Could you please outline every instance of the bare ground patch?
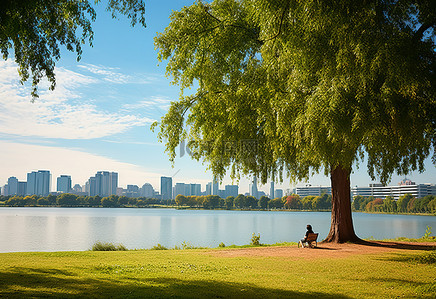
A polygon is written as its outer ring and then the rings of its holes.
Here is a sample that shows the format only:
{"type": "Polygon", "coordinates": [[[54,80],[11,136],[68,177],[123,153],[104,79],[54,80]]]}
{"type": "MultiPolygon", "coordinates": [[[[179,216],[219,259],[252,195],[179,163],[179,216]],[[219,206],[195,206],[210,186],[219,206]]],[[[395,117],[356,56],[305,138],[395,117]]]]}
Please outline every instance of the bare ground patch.
{"type": "Polygon", "coordinates": [[[368,254],[373,254],[399,251],[406,250],[436,250],[436,243],[432,242],[424,243],[402,242],[365,241],[361,244],[357,244],[345,243],[341,244],[333,243],[318,243],[318,247],[314,248],[299,248],[295,246],[265,247],[242,248],[236,249],[228,249],[209,251],[205,253],[215,256],[224,257],[241,257],[245,256],[250,257],[281,257],[294,259],[298,259],[302,258],[306,259],[329,258],[341,258],[353,255],[368,254]]]}

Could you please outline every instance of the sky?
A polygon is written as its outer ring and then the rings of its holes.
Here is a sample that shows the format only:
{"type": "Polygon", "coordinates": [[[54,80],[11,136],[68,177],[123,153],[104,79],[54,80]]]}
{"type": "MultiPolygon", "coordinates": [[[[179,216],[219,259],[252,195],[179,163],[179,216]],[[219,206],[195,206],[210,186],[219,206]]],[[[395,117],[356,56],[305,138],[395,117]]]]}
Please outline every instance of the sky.
{"type": "MultiPolygon", "coordinates": [[[[77,61],[76,54],[63,50],[61,58],[56,65],[56,90],[48,91],[49,83],[44,79],[39,86],[40,98],[31,103],[30,84],[20,85],[16,64],[10,56],[8,60],[0,60],[0,186],[6,185],[8,177],[15,176],[21,181],[26,181],[28,172],[40,170],[50,170],[52,177],[51,190],[56,191],[56,178],[61,175],[71,175],[73,184],[83,184],[98,171],[118,171],[119,186],[124,188],[129,184],[141,186],[145,183],[151,183],[159,192],[161,176],[173,177],[173,183],[200,183],[204,192],[205,185],[212,180],[212,173],[201,163],[190,159],[189,155],[177,156],[174,165],[170,164],[164,145],[158,142],[157,133],[150,130],[150,125],[165,114],[171,102],[178,100],[179,88],[171,84],[171,79],[165,76],[165,62],[158,62],[153,38],[169,24],[171,11],[193,3],[193,1],[147,0],[146,5],[146,29],[138,25],[132,28],[128,19],[122,16],[112,20],[110,13],[105,11],[104,6],[97,6],[97,20],[93,24],[94,35],[93,47],[84,44],[81,61],[77,61]]],[[[418,183],[436,183],[436,168],[428,157],[424,173],[412,173],[407,177],[418,183]]],[[[330,179],[322,174],[312,176],[307,182],[290,183],[286,177],[283,183],[276,183],[276,188],[290,189],[298,185],[330,185],[330,179]]],[[[366,166],[363,162],[351,175],[351,186],[366,186],[372,182],[366,170],[366,166]]],[[[248,192],[249,178],[240,178],[240,193],[248,192]]],[[[397,184],[403,177],[393,175],[391,184],[397,184]]],[[[220,185],[236,183],[227,176],[220,185]]],[[[269,193],[269,184],[258,188],[269,193]]]]}

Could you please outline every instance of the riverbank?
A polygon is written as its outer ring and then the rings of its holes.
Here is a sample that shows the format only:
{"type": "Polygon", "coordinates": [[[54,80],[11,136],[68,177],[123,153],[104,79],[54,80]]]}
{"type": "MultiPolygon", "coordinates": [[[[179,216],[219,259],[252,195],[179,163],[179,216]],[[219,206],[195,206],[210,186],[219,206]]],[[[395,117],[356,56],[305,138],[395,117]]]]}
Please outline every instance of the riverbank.
{"type": "Polygon", "coordinates": [[[143,250],[137,251],[97,252],[4,253],[0,254],[0,297],[80,297],[111,298],[164,297],[193,298],[216,297],[222,298],[287,297],[359,298],[424,297],[434,298],[436,294],[435,242],[423,244],[399,242],[373,242],[367,245],[345,244],[321,244],[315,249],[304,249],[293,246],[265,247],[234,249],[143,250]]]}

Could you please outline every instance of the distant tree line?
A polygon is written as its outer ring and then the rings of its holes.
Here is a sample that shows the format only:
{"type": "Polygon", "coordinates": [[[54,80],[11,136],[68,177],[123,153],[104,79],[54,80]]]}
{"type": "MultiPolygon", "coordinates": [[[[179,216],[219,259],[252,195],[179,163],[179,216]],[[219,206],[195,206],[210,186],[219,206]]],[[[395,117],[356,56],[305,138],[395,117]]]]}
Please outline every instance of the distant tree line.
{"type": "Polygon", "coordinates": [[[205,208],[209,209],[220,208],[231,210],[232,209],[258,209],[265,210],[278,209],[301,210],[331,210],[331,195],[324,194],[320,196],[308,196],[302,199],[297,195],[291,195],[280,198],[271,199],[266,196],[262,196],[259,200],[252,196],[247,196],[240,194],[236,197],[230,196],[224,199],[216,195],[198,196],[191,196],[177,195],[174,202],[179,206],[187,206],[193,208],[205,208]]]}
{"type": "Polygon", "coordinates": [[[247,196],[240,194],[236,197],[230,196],[224,199],[216,195],[198,196],[188,196],[178,195],[175,200],[164,200],[143,197],[133,198],[122,196],[112,195],[107,197],[93,196],[79,196],[74,194],[65,193],[58,195],[49,195],[45,197],[35,195],[21,196],[0,196],[0,201],[5,206],[13,206],[17,207],[30,206],[49,206],[72,207],[146,207],[158,205],[163,205],[183,207],[211,209],[232,209],[253,210],[257,209],[264,210],[277,209],[300,210],[327,210],[331,209],[331,196],[326,194],[319,196],[308,196],[302,199],[297,195],[291,195],[273,199],[263,196],[259,200],[252,196],[247,196]]]}
{"type": "Polygon", "coordinates": [[[379,212],[394,213],[436,213],[436,196],[432,195],[428,195],[424,197],[420,198],[416,198],[410,194],[401,195],[397,201],[392,196],[388,196],[384,199],[371,197],[355,196],[352,204],[353,211],[379,212]]]}
{"type": "Polygon", "coordinates": [[[59,195],[49,195],[45,197],[35,195],[21,196],[0,196],[0,201],[4,203],[5,206],[14,206],[18,207],[27,206],[50,206],[73,207],[126,207],[130,206],[135,207],[144,207],[156,205],[169,205],[174,204],[174,201],[163,200],[152,198],[139,197],[137,198],[131,198],[124,196],[111,195],[107,197],[93,196],[79,196],[74,194],[64,193],[59,195]]]}
{"type": "MultiPolygon", "coordinates": [[[[58,195],[49,195],[45,197],[35,195],[21,196],[0,196],[0,201],[5,206],[13,206],[17,207],[32,206],[86,207],[149,207],[159,205],[211,209],[225,209],[230,210],[234,209],[247,210],[295,210],[316,211],[331,210],[331,195],[325,194],[318,196],[308,196],[301,198],[295,194],[278,198],[271,199],[266,196],[262,196],[259,200],[252,196],[248,196],[240,194],[236,197],[230,196],[224,199],[216,195],[198,196],[191,196],[177,195],[176,200],[163,200],[143,197],[133,198],[122,196],[112,195],[107,197],[93,196],[79,196],[74,194],[65,193],[58,195]]],[[[403,195],[397,200],[390,196],[384,199],[371,197],[355,196],[352,205],[353,211],[375,212],[398,213],[436,213],[436,196],[430,195],[420,198],[416,198],[410,194],[403,195]]]]}

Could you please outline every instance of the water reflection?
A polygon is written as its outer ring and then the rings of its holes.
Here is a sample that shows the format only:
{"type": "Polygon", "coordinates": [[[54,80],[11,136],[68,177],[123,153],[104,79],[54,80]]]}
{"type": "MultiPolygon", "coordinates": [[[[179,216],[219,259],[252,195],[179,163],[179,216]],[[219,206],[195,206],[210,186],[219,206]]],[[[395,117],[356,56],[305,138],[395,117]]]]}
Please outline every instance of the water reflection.
{"type": "MultiPolygon", "coordinates": [[[[218,211],[196,210],[147,209],[35,208],[0,208],[0,252],[29,251],[88,250],[96,241],[119,243],[129,248],[151,248],[159,243],[167,247],[180,246],[183,241],[196,246],[216,247],[220,243],[241,245],[250,243],[252,233],[260,233],[262,243],[271,243],[300,240],[305,231],[306,224],[310,223],[320,235],[320,240],[327,235],[330,225],[330,212],[274,212],[252,211],[218,211]]],[[[353,215],[356,233],[363,238],[372,237],[378,239],[402,237],[420,238],[425,232],[427,225],[436,230],[436,216],[390,215],[355,213],[353,215]]]]}

